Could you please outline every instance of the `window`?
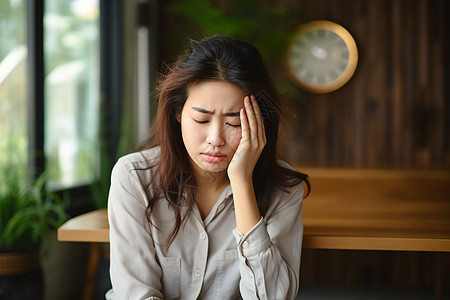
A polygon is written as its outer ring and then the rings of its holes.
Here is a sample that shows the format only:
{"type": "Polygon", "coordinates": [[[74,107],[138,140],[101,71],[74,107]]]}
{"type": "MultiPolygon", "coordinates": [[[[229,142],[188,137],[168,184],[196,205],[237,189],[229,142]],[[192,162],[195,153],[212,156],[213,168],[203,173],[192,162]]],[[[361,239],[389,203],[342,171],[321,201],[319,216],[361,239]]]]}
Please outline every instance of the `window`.
{"type": "Polygon", "coordinates": [[[99,147],[98,143],[100,91],[99,28],[99,2],[94,0],[72,0],[68,1],[48,0],[45,2],[44,25],[44,69],[45,73],[44,116],[44,149],[52,186],[63,188],[82,185],[93,181],[98,167],[99,147]]]}
{"type": "Polygon", "coordinates": [[[0,166],[14,159],[18,159],[22,162],[26,159],[28,143],[27,132],[27,49],[26,15],[25,1],[18,0],[0,1],[0,138],[0,166]]]}
{"type": "MultiPolygon", "coordinates": [[[[113,61],[119,66],[121,61],[119,56],[112,56],[105,51],[100,56],[102,39],[101,28],[120,46],[120,27],[111,28],[112,14],[117,14],[120,6],[120,0],[69,0],[65,1],[53,0],[1,0],[0,6],[0,164],[6,164],[15,159],[30,167],[30,175],[37,175],[45,170],[50,177],[49,188],[56,190],[67,190],[74,191],[72,199],[86,196],[90,191],[87,186],[95,181],[100,175],[100,103],[101,95],[104,107],[117,107],[120,96],[110,98],[111,92],[101,88],[102,75],[110,71],[101,70],[101,57],[103,66],[107,66],[113,61]]],[[[120,113],[107,120],[113,123],[119,123],[120,113]]],[[[109,44],[103,45],[104,49],[111,46],[110,37],[109,44]]],[[[114,139],[116,132],[108,137],[114,139]]],[[[101,112],[108,114],[107,110],[101,112]]]]}
{"type": "MultiPolygon", "coordinates": [[[[84,0],[0,0],[0,164],[17,157],[24,163],[28,162],[30,174],[37,175],[45,170],[51,177],[49,188],[56,190],[69,190],[72,202],[90,202],[91,190],[88,186],[95,181],[102,185],[102,192],[95,195],[101,197],[103,206],[106,202],[105,192],[109,187],[110,169],[118,156],[135,147],[136,142],[132,134],[146,132],[149,121],[149,93],[151,89],[149,67],[153,74],[157,67],[155,54],[156,44],[156,15],[158,11],[158,1],[84,0]],[[122,41],[122,30],[127,34],[126,46],[122,41]],[[122,117],[127,123],[127,128],[123,129],[121,125],[122,117]],[[128,131],[122,136],[129,140],[120,139],[121,130],[128,131]],[[154,23],[149,21],[151,11],[154,23]],[[141,19],[138,24],[138,12],[141,19]]],[[[76,210],[85,208],[75,204],[76,210]]]]}
{"type": "Polygon", "coordinates": [[[28,124],[43,116],[29,116],[30,108],[40,104],[33,100],[34,94],[29,99],[26,91],[33,91],[32,87],[40,84],[36,82],[28,82],[30,69],[44,74],[44,119],[43,123],[44,149],[39,149],[39,143],[30,145],[32,151],[31,156],[43,156],[46,160],[46,166],[50,176],[51,187],[59,189],[79,186],[93,181],[99,166],[95,162],[99,161],[98,133],[99,129],[100,75],[99,42],[100,29],[98,0],[73,0],[67,1],[49,0],[45,1],[43,16],[43,32],[38,32],[39,28],[32,28],[33,33],[25,31],[36,20],[31,20],[29,16],[40,17],[34,13],[27,15],[27,10],[37,8],[44,3],[37,0],[32,8],[26,0],[9,0],[0,2],[0,136],[0,161],[6,163],[13,158],[25,162],[28,154],[29,137],[35,132],[28,132],[28,127],[43,127],[38,124],[28,124]],[[43,36],[45,40],[30,44],[36,46],[43,45],[43,70],[39,70],[38,60],[28,60],[30,41],[43,36]],[[28,64],[34,64],[31,69],[28,64]]]}

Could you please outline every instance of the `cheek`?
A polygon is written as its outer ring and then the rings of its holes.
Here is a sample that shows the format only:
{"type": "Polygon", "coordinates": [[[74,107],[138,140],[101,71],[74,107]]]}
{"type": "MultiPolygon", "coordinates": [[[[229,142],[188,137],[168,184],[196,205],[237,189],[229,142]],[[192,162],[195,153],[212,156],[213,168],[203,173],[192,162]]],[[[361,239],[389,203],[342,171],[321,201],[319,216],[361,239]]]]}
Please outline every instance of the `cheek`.
{"type": "Polygon", "coordinates": [[[200,126],[195,126],[198,124],[195,124],[189,120],[183,120],[182,118],[181,127],[183,139],[187,147],[188,146],[192,146],[200,142],[202,138],[203,134],[202,130],[199,130],[202,128],[197,128],[200,126]]]}
{"type": "Polygon", "coordinates": [[[242,136],[242,132],[240,128],[238,129],[233,129],[228,132],[227,133],[227,144],[234,150],[236,150],[239,145],[242,136]]]}
{"type": "Polygon", "coordinates": [[[194,126],[191,127],[185,131],[185,137],[188,141],[189,142],[195,144],[202,143],[205,139],[205,135],[201,129],[202,128],[197,128],[194,126]]]}

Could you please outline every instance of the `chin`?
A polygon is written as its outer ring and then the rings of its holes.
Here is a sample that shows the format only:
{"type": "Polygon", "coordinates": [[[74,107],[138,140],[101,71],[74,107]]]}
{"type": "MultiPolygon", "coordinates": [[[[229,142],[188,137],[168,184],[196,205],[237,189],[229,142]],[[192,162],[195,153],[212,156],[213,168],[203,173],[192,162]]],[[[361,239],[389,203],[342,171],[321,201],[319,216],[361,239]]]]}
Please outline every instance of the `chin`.
{"type": "Polygon", "coordinates": [[[219,173],[225,171],[226,171],[227,167],[228,166],[222,167],[224,166],[214,166],[210,167],[206,166],[201,166],[201,169],[207,172],[214,173],[219,173]]]}
{"type": "Polygon", "coordinates": [[[228,166],[228,162],[222,163],[207,163],[203,162],[201,163],[196,163],[199,168],[206,172],[215,173],[219,173],[227,170],[228,166]]]}

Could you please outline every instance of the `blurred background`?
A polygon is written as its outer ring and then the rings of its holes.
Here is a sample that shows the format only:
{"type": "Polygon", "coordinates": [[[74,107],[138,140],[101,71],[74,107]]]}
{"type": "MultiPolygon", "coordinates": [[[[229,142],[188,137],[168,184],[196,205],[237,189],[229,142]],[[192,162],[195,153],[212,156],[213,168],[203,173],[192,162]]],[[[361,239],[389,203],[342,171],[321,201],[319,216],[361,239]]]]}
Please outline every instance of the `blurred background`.
{"type": "MultiPolygon", "coordinates": [[[[450,60],[447,56],[450,52],[449,2],[445,0],[252,0],[245,1],[161,0],[0,0],[0,167],[3,192],[10,181],[5,170],[13,166],[25,170],[24,181],[46,175],[46,189],[57,195],[68,218],[106,205],[110,171],[117,158],[134,149],[146,135],[155,113],[156,102],[153,93],[158,73],[188,47],[189,41],[220,33],[250,42],[261,51],[276,86],[285,99],[287,133],[280,149],[282,156],[296,167],[438,170],[450,170],[450,60]],[[298,26],[313,20],[327,20],[338,23],[348,30],[355,40],[359,55],[356,70],[348,82],[336,91],[318,94],[306,91],[289,79],[284,62],[288,45],[298,26]]],[[[449,262],[448,253],[437,253],[304,250],[301,282],[305,284],[305,297],[323,290],[323,286],[339,287],[405,288],[426,299],[434,299],[437,262],[449,262]],[[386,264],[394,265],[394,269],[386,269],[386,264]]],[[[86,244],[57,242],[54,232],[49,234],[51,244],[42,255],[42,267],[45,283],[45,300],[80,299],[90,249],[86,244]]],[[[105,254],[98,269],[95,299],[101,299],[109,287],[108,258],[105,254]]]]}

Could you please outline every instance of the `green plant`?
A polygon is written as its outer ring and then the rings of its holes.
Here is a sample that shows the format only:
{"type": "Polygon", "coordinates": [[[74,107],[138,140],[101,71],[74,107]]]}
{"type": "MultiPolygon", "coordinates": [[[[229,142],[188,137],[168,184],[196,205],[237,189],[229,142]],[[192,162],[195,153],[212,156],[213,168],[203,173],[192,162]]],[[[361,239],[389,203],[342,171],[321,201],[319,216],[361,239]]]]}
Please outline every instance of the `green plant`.
{"type": "Polygon", "coordinates": [[[62,203],[58,196],[54,193],[46,190],[45,185],[47,178],[45,173],[41,175],[35,180],[29,178],[26,165],[19,160],[12,159],[8,162],[4,161],[0,162],[0,251],[25,250],[36,249],[43,243],[47,242],[52,231],[54,230],[66,220],[66,214],[62,203]]]}

